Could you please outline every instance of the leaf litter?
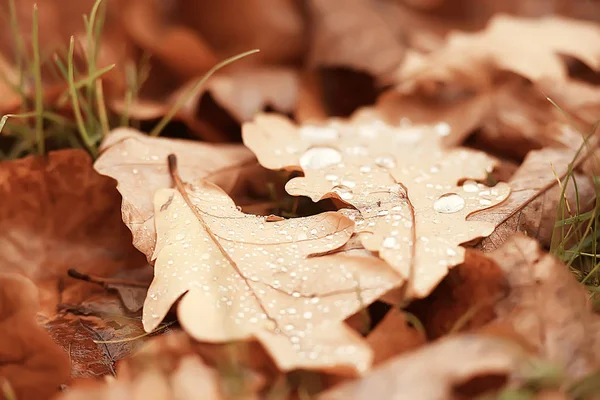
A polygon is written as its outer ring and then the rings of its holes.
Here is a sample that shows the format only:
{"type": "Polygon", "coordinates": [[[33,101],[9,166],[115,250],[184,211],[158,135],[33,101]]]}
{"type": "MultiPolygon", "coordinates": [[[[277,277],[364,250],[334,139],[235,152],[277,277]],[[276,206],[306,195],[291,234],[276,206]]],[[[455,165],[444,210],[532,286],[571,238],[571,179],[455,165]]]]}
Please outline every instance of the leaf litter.
{"type": "Polygon", "coordinates": [[[551,3],[448,0],[276,1],[260,6],[254,1],[192,2],[92,1],[62,8],[43,0],[36,15],[30,2],[8,0],[0,15],[0,112],[25,113],[1,121],[0,154],[4,159],[46,148],[85,147],[98,158],[93,165],[83,150],[62,150],[0,164],[0,187],[5,200],[0,214],[2,350],[0,354],[0,397],[9,399],[230,398],[403,398],[594,399],[598,365],[596,169],[595,125],[599,109],[597,27],[592,2],[551,3]],[[198,86],[199,79],[221,60],[252,48],[262,50],[257,56],[237,61],[198,86]],[[99,132],[105,136],[98,150],[87,142],[99,132]],[[68,85],[59,78],[67,67],[75,73],[68,85]],[[63,54],[72,33],[73,63],[63,54]],[[579,267],[577,257],[590,261],[589,271],[579,267]],[[144,131],[163,132],[166,138],[149,137],[144,131]],[[544,250],[569,260],[566,266],[544,250]],[[290,201],[282,192],[308,201],[290,201]],[[200,138],[208,143],[174,138],[200,138]]]}

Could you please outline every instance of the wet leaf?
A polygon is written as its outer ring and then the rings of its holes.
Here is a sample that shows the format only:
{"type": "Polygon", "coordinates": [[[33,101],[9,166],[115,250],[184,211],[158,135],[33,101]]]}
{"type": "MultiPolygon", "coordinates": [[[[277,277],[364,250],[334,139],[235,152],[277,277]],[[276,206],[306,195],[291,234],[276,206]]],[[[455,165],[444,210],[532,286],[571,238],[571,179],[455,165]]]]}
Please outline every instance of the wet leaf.
{"type": "Polygon", "coordinates": [[[125,223],[133,233],[133,245],[149,257],[153,250],[156,237],[153,216],[153,196],[158,189],[170,187],[171,181],[166,162],[168,154],[174,153],[180,158],[182,166],[181,173],[184,179],[191,182],[200,178],[205,178],[223,186],[230,193],[241,183],[242,171],[255,163],[253,155],[246,149],[241,146],[224,144],[216,145],[172,139],[153,138],[131,129],[121,129],[115,131],[108,136],[102,146],[103,152],[94,165],[95,169],[102,174],[115,178],[118,182],[117,188],[123,197],[122,215],[125,223]]]}
{"type": "Polygon", "coordinates": [[[449,268],[462,262],[465,250],[459,244],[492,233],[492,224],[467,222],[465,217],[475,211],[491,207],[508,197],[509,188],[502,184],[490,189],[473,180],[482,180],[495,164],[494,160],[483,153],[462,148],[446,149],[441,144],[442,138],[450,133],[448,124],[392,126],[387,124],[371,111],[356,114],[350,121],[333,119],[324,124],[295,126],[287,119],[274,115],[258,115],[253,122],[244,125],[243,135],[245,143],[257,156],[263,166],[273,169],[283,168],[303,171],[305,176],[287,182],[286,189],[291,195],[307,195],[314,201],[329,197],[337,198],[357,209],[344,212],[355,220],[362,244],[368,250],[375,252],[410,282],[409,293],[420,297],[426,296],[446,274],[449,268]]]}
{"type": "Polygon", "coordinates": [[[197,340],[211,342],[256,339],[262,343],[280,368],[285,371],[298,368],[337,370],[341,372],[352,373],[365,371],[371,363],[371,350],[363,340],[342,322],[345,318],[369,304],[401,281],[383,262],[367,258],[336,255],[317,257],[308,256],[342,246],[351,236],[355,224],[335,211],[309,217],[269,222],[269,218],[243,214],[222,190],[206,181],[184,186],[175,174],[176,189],[160,189],[155,196],[155,217],[158,239],[152,258],[155,262],[155,277],[144,306],[144,326],[147,331],[154,329],[181,296],[177,309],[179,320],[184,330],[197,340]]]}
{"type": "Polygon", "coordinates": [[[0,384],[4,385],[6,381],[15,393],[18,399],[36,399],[49,398],[59,390],[59,386],[67,382],[69,378],[69,358],[48,336],[36,323],[35,317],[38,306],[38,291],[33,283],[25,277],[15,274],[0,273],[0,384]]]}
{"type": "Polygon", "coordinates": [[[366,377],[340,386],[320,395],[318,400],[386,399],[409,400],[416,399],[431,400],[455,398],[455,387],[476,377],[489,376],[507,376],[516,371],[523,360],[523,351],[513,343],[482,335],[460,335],[441,340],[412,352],[394,358],[371,371],[366,377]]]}
{"type": "Polygon", "coordinates": [[[581,378],[600,367],[600,352],[599,339],[600,319],[593,312],[584,287],[579,284],[566,266],[552,256],[543,252],[536,240],[521,235],[515,235],[501,247],[488,255],[505,271],[511,290],[508,297],[497,304],[498,321],[510,323],[519,334],[533,345],[540,356],[563,367],[571,378],[581,378]]]}
{"type": "MultiPolygon", "coordinates": [[[[522,232],[537,239],[544,245],[550,245],[556,219],[562,188],[558,183],[557,178],[563,179],[568,171],[569,165],[573,160],[574,154],[570,151],[547,148],[542,150],[530,152],[522,164],[509,181],[511,192],[507,201],[495,208],[476,213],[467,219],[475,221],[487,221],[493,223],[496,227],[495,231],[479,243],[478,247],[485,252],[495,250],[514,234],[518,232],[522,232]]],[[[577,204],[580,204],[580,212],[584,212],[594,205],[592,201],[595,195],[593,184],[587,177],[577,173],[575,177],[577,184],[576,192],[572,180],[569,180],[565,194],[573,213],[577,211],[577,204]]]]}

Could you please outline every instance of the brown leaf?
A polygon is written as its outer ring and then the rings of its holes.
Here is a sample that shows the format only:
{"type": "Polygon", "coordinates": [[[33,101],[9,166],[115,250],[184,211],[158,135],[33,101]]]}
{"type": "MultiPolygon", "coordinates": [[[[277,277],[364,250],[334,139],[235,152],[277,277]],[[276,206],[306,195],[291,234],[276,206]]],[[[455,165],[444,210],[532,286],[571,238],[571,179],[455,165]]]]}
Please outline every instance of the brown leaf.
{"type": "Polygon", "coordinates": [[[69,360],[67,356],[46,334],[35,322],[35,315],[38,308],[38,292],[34,284],[27,278],[14,274],[0,273],[0,385],[8,384],[18,398],[23,400],[48,398],[59,390],[59,386],[67,382],[69,378],[69,360]]]}
{"type": "Polygon", "coordinates": [[[494,308],[497,302],[506,295],[508,286],[501,268],[481,253],[472,249],[467,249],[464,263],[455,267],[427,298],[419,300],[410,304],[408,311],[414,314],[423,325],[429,339],[436,339],[452,333],[473,331],[478,329],[495,319],[496,315],[494,308]]]}
{"type": "Polygon", "coordinates": [[[509,342],[482,335],[462,335],[447,338],[409,353],[394,358],[376,368],[364,378],[345,384],[326,392],[318,397],[319,400],[327,400],[342,399],[347,400],[378,399],[411,400],[415,399],[432,400],[454,398],[454,389],[472,378],[486,376],[507,376],[516,371],[523,358],[523,351],[517,346],[509,342]]]}
{"type": "Polygon", "coordinates": [[[179,322],[191,336],[200,341],[221,342],[255,338],[263,344],[281,370],[303,369],[328,369],[348,373],[363,372],[370,366],[372,356],[370,349],[357,334],[343,324],[345,318],[372,302],[401,281],[383,262],[370,258],[342,256],[308,257],[313,254],[341,247],[352,234],[354,223],[338,213],[330,212],[308,217],[269,222],[266,218],[243,214],[223,191],[208,182],[198,182],[186,187],[176,178],[176,189],[160,189],[155,196],[155,219],[158,240],[152,258],[155,262],[155,278],[149,290],[144,309],[144,328],[150,332],[160,323],[175,301],[181,298],[177,307],[179,322]]]}
{"type": "Polygon", "coordinates": [[[405,352],[413,350],[425,344],[427,340],[422,333],[409,325],[403,311],[393,307],[385,316],[382,321],[377,324],[373,331],[371,331],[367,337],[367,341],[373,349],[374,353],[374,359],[373,364],[376,366],[392,357],[397,356],[405,352]]]}
{"type": "Polygon", "coordinates": [[[81,150],[63,150],[49,153],[46,157],[33,156],[18,160],[0,163],[0,196],[4,199],[0,212],[0,261],[3,272],[19,273],[32,279],[41,289],[41,310],[48,317],[55,313],[56,305],[61,302],[77,303],[88,296],[88,291],[69,290],[79,282],[65,281],[67,269],[76,267],[82,273],[92,272],[108,276],[118,270],[132,268],[142,264],[143,260],[139,253],[131,246],[131,236],[120,220],[120,200],[113,181],[98,174],[92,169],[91,160],[88,154],[81,150]],[[59,281],[64,281],[60,289],[59,281]]]}
{"type": "Polygon", "coordinates": [[[551,255],[543,253],[536,240],[520,235],[514,235],[510,240],[489,255],[506,273],[506,277],[511,287],[511,294],[497,305],[498,321],[511,323],[514,329],[532,344],[544,359],[555,362],[564,367],[570,378],[581,378],[600,367],[600,346],[599,339],[600,319],[593,313],[584,287],[577,282],[567,267],[551,255]]]}
{"type": "MultiPolygon", "coordinates": [[[[71,400],[88,399],[95,400],[154,399],[158,400],[167,399],[190,400],[196,399],[219,400],[228,398],[228,382],[225,375],[220,375],[218,371],[206,365],[196,352],[194,344],[190,341],[189,337],[181,332],[175,332],[150,341],[139,351],[135,355],[124,361],[119,366],[119,372],[116,380],[103,384],[99,382],[89,382],[77,385],[61,396],[58,400],[71,400]]],[[[250,400],[260,387],[260,377],[248,373],[244,376],[237,376],[236,386],[244,391],[237,395],[244,394],[249,397],[236,397],[250,400]]]]}
{"type": "MultiPolygon", "coordinates": [[[[573,160],[574,154],[570,151],[547,148],[542,150],[530,152],[526,159],[510,180],[511,193],[508,199],[497,207],[470,215],[468,220],[492,222],[496,227],[495,232],[482,240],[478,247],[485,252],[493,251],[516,232],[523,232],[537,239],[544,245],[548,246],[551,241],[557,214],[556,213],[560,198],[562,189],[558,184],[557,177],[563,178],[567,174],[569,165],[573,160]]],[[[577,209],[577,204],[581,205],[580,211],[584,212],[594,205],[590,202],[595,196],[594,186],[588,178],[576,173],[577,192],[573,183],[570,179],[565,194],[573,214],[577,209]],[[578,195],[580,200],[575,200],[578,195]]]]}
{"type": "Polygon", "coordinates": [[[457,80],[476,88],[490,82],[498,71],[510,71],[536,82],[544,78],[560,81],[567,79],[567,69],[559,54],[575,57],[594,69],[600,69],[598,54],[600,50],[594,43],[600,43],[600,28],[594,23],[574,20],[557,16],[550,16],[535,20],[499,14],[492,18],[485,30],[473,34],[458,32],[453,33],[448,36],[445,46],[425,57],[422,63],[401,70],[398,81],[408,81],[411,85],[432,82],[451,82],[457,80]],[[531,40],[512,40],[516,37],[533,39],[531,40]]]}
{"type": "Polygon", "coordinates": [[[239,184],[243,169],[255,163],[253,155],[242,146],[223,144],[217,145],[188,141],[160,138],[154,138],[130,129],[120,129],[111,133],[102,145],[102,153],[93,167],[102,174],[110,176],[118,181],[117,188],[123,197],[122,219],[132,232],[134,246],[149,257],[154,249],[156,237],[153,216],[153,196],[158,189],[172,186],[166,162],[168,154],[174,153],[180,158],[182,166],[181,173],[184,180],[192,182],[203,177],[221,185],[229,192],[234,191],[239,184]]]}
{"type": "Polygon", "coordinates": [[[347,67],[360,71],[367,72],[377,77],[381,77],[392,72],[401,64],[404,55],[405,47],[391,25],[380,15],[369,0],[336,1],[332,0],[311,0],[309,4],[310,16],[312,20],[313,40],[308,58],[311,66],[347,67]]]}
{"type": "Polygon", "coordinates": [[[88,300],[80,305],[65,306],[66,310],[44,323],[44,327],[55,342],[61,346],[65,353],[69,356],[71,376],[75,378],[91,377],[96,378],[106,375],[115,375],[115,366],[117,362],[128,356],[143,343],[143,340],[133,340],[132,338],[140,336],[144,333],[139,317],[135,318],[127,314],[121,309],[118,298],[108,298],[92,303],[88,300]],[[107,341],[116,341],[116,343],[95,343],[107,341]]]}
{"type": "Polygon", "coordinates": [[[263,166],[272,169],[303,170],[305,177],[291,179],[285,188],[291,195],[307,195],[314,201],[329,197],[337,198],[355,207],[357,211],[345,210],[355,221],[363,246],[368,250],[375,252],[410,282],[410,294],[420,297],[426,296],[446,274],[449,268],[462,262],[465,250],[459,244],[492,233],[492,226],[487,223],[475,225],[464,220],[469,213],[496,205],[508,196],[509,188],[502,184],[490,189],[471,180],[459,186],[459,181],[469,178],[481,180],[494,165],[494,160],[482,153],[461,148],[449,150],[443,148],[441,141],[448,132],[448,124],[426,125],[388,125],[372,110],[365,110],[349,120],[331,119],[326,124],[295,126],[288,119],[275,115],[260,115],[243,127],[244,142],[256,155],[263,166]]]}

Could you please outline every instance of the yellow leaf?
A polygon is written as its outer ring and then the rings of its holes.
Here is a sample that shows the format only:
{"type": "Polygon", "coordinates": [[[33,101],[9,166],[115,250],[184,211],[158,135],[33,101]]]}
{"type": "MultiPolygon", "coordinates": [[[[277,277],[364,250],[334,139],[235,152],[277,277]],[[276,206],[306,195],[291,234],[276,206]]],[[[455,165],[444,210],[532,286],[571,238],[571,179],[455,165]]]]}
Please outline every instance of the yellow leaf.
{"type": "Polygon", "coordinates": [[[421,297],[426,296],[446,274],[449,268],[462,262],[464,258],[464,250],[460,244],[492,233],[494,226],[487,222],[466,222],[466,217],[472,212],[488,208],[503,201],[509,194],[508,186],[502,184],[489,188],[472,180],[463,181],[467,178],[482,180],[495,164],[493,159],[481,152],[460,148],[449,150],[442,147],[441,141],[445,135],[450,134],[448,125],[443,123],[432,126],[389,126],[370,110],[357,114],[350,120],[333,119],[321,126],[311,125],[295,126],[286,118],[274,115],[260,115],[243,127],[244,142],[256,155],[263,166],[273,169],[285,168],[305,171],[303,177],[292,179],[285,187],[291,195],[308,195],[314,202],[327,197],[337,197],[357,209],[345,211],[356,223],[356,229],[365,248],[376,252],[405,278],[410,281],[409,293],[421,297]]]}

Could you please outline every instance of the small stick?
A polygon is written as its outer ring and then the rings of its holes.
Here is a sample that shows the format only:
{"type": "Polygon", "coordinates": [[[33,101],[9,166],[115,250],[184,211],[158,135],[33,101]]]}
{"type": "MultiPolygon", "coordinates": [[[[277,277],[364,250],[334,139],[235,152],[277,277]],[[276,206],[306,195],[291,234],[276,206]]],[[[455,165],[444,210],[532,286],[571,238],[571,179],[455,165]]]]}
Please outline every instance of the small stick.
{"type": "Polygon", "coordinates": [[[118,285],[134,287],[147,289],[149,285],[146,283],[121,279],[99,277],[82,273],[77,271],[74,269],[69,269],[67,272],[70,277],[80,280],[100,285],[106,287],[109,285],[118,285]]]}

